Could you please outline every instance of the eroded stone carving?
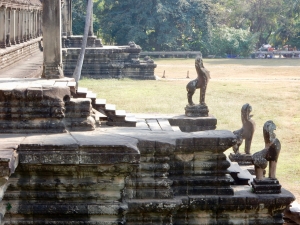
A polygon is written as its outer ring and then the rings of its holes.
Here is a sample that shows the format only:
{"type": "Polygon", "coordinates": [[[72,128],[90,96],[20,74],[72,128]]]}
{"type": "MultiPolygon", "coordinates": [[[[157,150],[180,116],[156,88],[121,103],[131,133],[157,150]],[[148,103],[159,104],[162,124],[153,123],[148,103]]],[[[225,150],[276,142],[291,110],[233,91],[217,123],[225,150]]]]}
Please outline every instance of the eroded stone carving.
{"type": "Polygon", "coordinates": [[[203,63],[202,57],[201,56],[197,56],[195,60],[195,66],[197,73],[197,77],[196,79],[189,82],[186,87],[188,93],[187,94],[188,102],[190,106],[196,105],[193,102],[192,97],[194,94],[196,90],[200,88],[200,104],[202,105],[206,105],[205,100],[206,89],[208,82],[210,78],[210,72],[204,68],[203,63]]]}
{"type": "Polygon", "coordinates": [[[278,157],[281,149],[281,145],[279,140],[276,137],[274,130],[276,130],[276,126],[272,121],[268,121],[264,124],[263,131],[264,138],[265,144],[265,148],[262,150],[253,154],[252,158],[255,169],[255,173],[256,177],[252,183],[253,188],[255,193],[281,193],[281,186],[276,178],[276,169],[278,157]],[[269,174],[268,178],[264,178],[264,169],[266,169],[269,161],[269,174]]]}
{"type": "MultiPolygon", "coordinates": [[[[250,152],[252,139],[255,129],[255,124],[253,120],[251,119],[252,115],[250,115],[252,108],[250,104],[247,103],[242,106],[241,111],[242,128],[233,132],[237,139],[237,143],[232,147],[234,152],[229,155],[229,159],[233,162],[237,162],[240,165],[252,165],[252,156],[250,152]],[[245,140],[245,144],[244,153],[240,153],[239,149],[243,142],[243,140],[245,140]]],[[[254,170],[251,170],[251,173],[254,174],[254,170]]]]}
{"type": "Polygon", "coordinates": [[[195,60],[195,66],[197,73],[197,78],[189,82],[186,87],[187,92],[188,104],[185,109],[186,113],[185,111],[186,116],[196,117],[199,116],[199,117],[204,116],[208,116],[208,108],[205,102],[206,87],[210,78],[210,72],[204,68],[203,63],[202,57],[201,56],[197,56],[195,60]],[[200,89],[200,104],[195,105],[192,99],[192,98],[196,90],[196,89],[200,89]]]}
{"type": "Polygon", "coordinates": [[[252,115],[250,115],[252,108],[250,104],[247,103],[242,106],[241,112],[242,128],[233,132],[236,136],[237,138],[237,144],[233,146],[233,150],[235,154],[240,154],[239,149],[240,145],[242,144],[244,139],[245,139],[245,148],[244,150],[246,154],[250,154],[251,143],[255,129],[255,124],[253,120],[251,119],[252,115]]]}
{"type": "Polygon", "coordinates": [[[276,178],[276,169],[278,157],[281,149],[281,145],[279,140],[276,137],[274,130],[276,130],[276,125],[272,122],[274,121],[268,121],[264,124],[263,131],[264,138],[265,144],[265,148],[262,150],[254,154],[253,155],[252,157],[255,168],[256,179],[261,180],[263,179],[263,170],[267,167],[268,161],[269,163],[269,178],[277,179],[276,178]]]}

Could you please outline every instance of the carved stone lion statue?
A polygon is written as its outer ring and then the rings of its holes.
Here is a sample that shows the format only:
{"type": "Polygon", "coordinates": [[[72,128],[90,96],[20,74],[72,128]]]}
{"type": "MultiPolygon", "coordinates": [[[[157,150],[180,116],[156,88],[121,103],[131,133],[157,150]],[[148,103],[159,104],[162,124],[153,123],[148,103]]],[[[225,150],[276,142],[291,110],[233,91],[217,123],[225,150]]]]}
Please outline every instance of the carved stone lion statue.
{"type": "Polygon", "coordinates": [[[192,98],[196,90],[200,88],[200,105],[206,105],[205,103],[205,99],[206,89],[208,82],[210,78],[210,72],[204,68],[203,63],[202,57],[201,56],[197,56],[195,60],[195,66],[197,73],[197,78],[189,82],[186,87],[187,92],[188,104],[191,106],[195,105],[193,102],[192,98]]]}
{"type": "Polygon", "coordinates": [[[237,139],[237,143],[232,147],[235,154],[240,154],[239,152],[239,148],[245,138],[245,148],[244,150],[246,154],[250,154],[250,150],[253,136],[255,129],[255,124],[253,120],[251,119],[252,115],[250,115],[252,108],[250,104],[247,103],[242,106],[241,112],[242,128],[233,132],[236,135],[237,139]]]}
{"type": "Polygon", "coordinates": [[[276,169],[278,157],[281,149],[281,145],[279,140],[276,137],[274,130],[276,130],[276,125],[272,122],[274,121],[268,121],[264,124],[263,131],[264,138],[265,144],[265,148],[262,150],[253,154],[252,159],[255,166],[255,171],[256,179],[258,180],[262,180],[263,178],[263,173],[269,162],[269,178],[274,179],[276,179],[276,169]]]}

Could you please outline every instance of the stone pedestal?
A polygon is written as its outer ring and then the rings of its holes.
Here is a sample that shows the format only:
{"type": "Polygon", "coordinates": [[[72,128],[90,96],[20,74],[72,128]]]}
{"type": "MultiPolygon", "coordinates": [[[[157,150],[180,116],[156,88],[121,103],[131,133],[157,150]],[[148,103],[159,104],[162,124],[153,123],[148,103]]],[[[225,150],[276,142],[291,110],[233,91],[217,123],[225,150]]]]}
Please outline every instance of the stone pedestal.
{"type": "Polygon", "coordinates": [[[202,105],[198,104],[199,105],[192,105],[194,106],[188,105],[185,107],[185,115],[189,117],[207,117],[208,115],[208,111],[209,113],[208,107],[206,105],[202,105]]]}
{"type": "Polygon", "coordinates": [[[277,179],[267,178],[266,179],[260,180],[254,179],[252,183],[251,183],[253,190],[254,193],[259,194],[277,194],[281,193],[281,185],[280,185],[278,180],[277,179]]]}
{"type": "Polygon", "coordinates": [[[43,43],[44,59],[43,72],[42,77],[48,79],[55,79],[64,77],[63,73],[62,64],[62,57],[61,34],[61,0],[44,0],[43,3],[43,43]]]}
{"type": "Polygon", "coordinates": [[[236,162],[240,165],[253,165],[252,159],[252,155],[250,154],[238,154],[230,153],[229,158],[231,161],[232,162],[236,162]]]}
{"type": "Polygon", "coordinates": [[[190,117],[183,115],[179,115],[181,116],[178,116],[168,119],[171,126],[178,126],[182,132],[192,132],[208,130],[215,130],[216,128],[217,123],[217,119],[211,115],[206,117],[190,117]]]}

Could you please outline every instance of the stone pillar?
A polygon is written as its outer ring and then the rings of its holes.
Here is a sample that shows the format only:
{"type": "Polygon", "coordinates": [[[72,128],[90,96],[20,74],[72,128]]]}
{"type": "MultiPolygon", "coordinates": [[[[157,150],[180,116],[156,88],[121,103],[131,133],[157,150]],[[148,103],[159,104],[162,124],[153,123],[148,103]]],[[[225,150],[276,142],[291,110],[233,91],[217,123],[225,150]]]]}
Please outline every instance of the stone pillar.
{"type": "Polygon", "coordinates": [[[35,14],[35,37],[38,37],[38,12],[36,9],[35,14]]]}
{"type": "Polygon", "coordinates": [[[35,10],[33,10],[32,13],[32,38],[35,38],[36,37],[35,26],[35,10]]]}
{"type": "Polygon", "coordinates": [[[72,0],[67,0],[68,2],[68,23],[67,36],[69,36],[73,35],[72,30],[72,0]]]}
{"type": "Polygon", "coordinates": [[[65,0],[62,9],[62,36],[71,36],[72,34],[72,0],[65,0]]]}
{"type": "Polygon", "coordinates": [[[62,57],[61,34],[61,0],[44,0],[42,4],[43,4],[43,51],[44,59],[43,72],[42,77],[48,79],[53,79],[60,78],[64,77],[63,73],[62,64],[62,57]]]}
{"type": "Polygon", "coordinates": [[[30,40],[30,32],[29,34],[30,30],[29,28],[30,26],[30,20],[29,15],[30,17],[30,11],[28,10],[25,11],[26,17],[26,41],[30,40]]]}
{"type": "Polygon", "coordinates": [[[40,12],[38,9],[37,14],[37,37],[40,37],[41,36],[41,32],[40,29],[41,31],[40,26],[41,23],[40,18],[40,12]]]}
{"type": "Polygon", "coordinates": [[[16,44],[20,44],[20,40],[21,28],[20,11],[21,13],[20,9],[18,9],[16,10],[15,23],[15,38],[16,44]]]}
{"type": "Polygon", "coordinates": [[[33,11],[29,10],[28,12],[29,16],[29,22],[28,26],[29,32],[29,39],[30,41],[33,37],[33,11]]]}
{"type": "Polygon", "coordinates": [[[23,10],[23,42],[26,42],[27,40],[27,10],[23,10]]]}
{"type": "Polygon", "coordinates": [[[61,17],[62,23],[61,21],[62,32],[61,30],[62,34],[60,35],[65,36],[67,35],[67,9],[68,9],[67,5],[67,1],[64,1],[64,3],[62,9],[61,8],[62,13],[61,17]]]}
{"type": "Polygon", "coordinates": [[[7,21],[6,24],[6,46],[9,47],[11,46],[10,37],[10,29],[11,13],[11,8],[7,8],[6,21],[7,21]]]}
{"type": "Polygon", "coordinates": [[[11,9],[10,16],[10,41],[12,45],[15,45],[16,43],[16,39],[15,41],[16,37],[16,9],[11,9]]]}
{"type": "Polygon", "coordinates": [[[20,43],[23,43],[24,41],[24,23],[25,25],[24,18],[24,10],[20,10],[19,20],[20,24],[19,22],[20,28],[20,33],[19,35],[20,43]]]}
{"type": "Polygon", "coordinates": [[[39,36],[42,36],[42,11],[39,11],[39,28],[38,26],[39,32],[39,36]]]}
{"type": "Polygon", "coordinates": [[[94,36],[93,29],[93,10],[92,8],[91,17],[89,29],[88,36],[94,36]]]}
{"type": "Polygon", "coordinates": [[[5,48],[6,46],[6,8],[7,7],[4,6],[0,7],[0,25],[1,23],[0,30],[0,48],[5,48]]]}

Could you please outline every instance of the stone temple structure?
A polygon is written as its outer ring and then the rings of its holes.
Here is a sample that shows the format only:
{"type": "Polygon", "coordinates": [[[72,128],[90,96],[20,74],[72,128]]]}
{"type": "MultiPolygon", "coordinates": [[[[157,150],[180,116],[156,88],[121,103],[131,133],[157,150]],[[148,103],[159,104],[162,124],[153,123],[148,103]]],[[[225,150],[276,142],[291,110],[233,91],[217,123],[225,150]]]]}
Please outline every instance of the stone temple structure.
{"type": "MultiPolygon", "coordinates": [[[[88,42],[81,76],[98,79],[105,78],[116,78],[125,77],[135,79],[144,79],[153,80],[155,79],[154,72],[156,65],[148,56],[144,59],[140,60],[141,47],[133,42],[131,42],[126,46],[103,46],[102,41],[95,36],[94,37],[92,20],[89,31],[88,42]]],[[[63,57],[64,72],[65,76],[72,77],[80,51],[83,36],[73,35],[72,30],[72,0],[65,0],[62,9],[62,35],[63,57]]]]}
{"type": "Polygon", "coordinates": [[[1,0],[0,3],[0,69],[10,65],[23,58],[38,51],[39,51],[39,43],[41,39],[42,29],[41,31],[42,11],[42,3],[38,0],[30,0],[26,1],[22,0],[1,0]]]}
{"type": "Polygon", "coordinates": [[[214,126],[207,125],[206,120],[212,120],[209,116],[195,119],[205,122],[198,124],[196,132],[182,132],[172,128],[166,118],[153,119],[149,118],[136,121],[133,127],[120,127],[120,114],[112,111],[81,89],[75,89],[76,84],[72,78],[65,78],[62,70],[61,41],[60,35],[61,29],[60,18],[61,0],[43,0],[44,63],[42,79],[0,79],[0,191],[0,224],[9,225],[39,225],[43,224],[54,225],[151,225],[166,225],[247,224],[284,224],[282,212],[295,198],[288,190],[280,188],[280,192],[254,193],[249,185],[237,185],[228,170],[231,165],[224,152],[237,143],[236,136],[229,130],[215,130],[214,126]],[[107,111],[107,123],[115,126],[107,126],[104,122],[100,110],[107,111]],[[55,37],[51,38],[49,33],[59,34],[59,38],[55,37]],[[50,18],[54,13],[58,17],[50,18]]]}

